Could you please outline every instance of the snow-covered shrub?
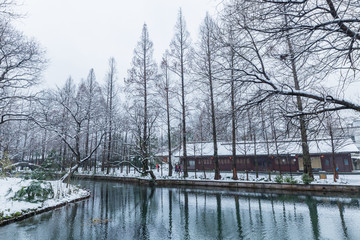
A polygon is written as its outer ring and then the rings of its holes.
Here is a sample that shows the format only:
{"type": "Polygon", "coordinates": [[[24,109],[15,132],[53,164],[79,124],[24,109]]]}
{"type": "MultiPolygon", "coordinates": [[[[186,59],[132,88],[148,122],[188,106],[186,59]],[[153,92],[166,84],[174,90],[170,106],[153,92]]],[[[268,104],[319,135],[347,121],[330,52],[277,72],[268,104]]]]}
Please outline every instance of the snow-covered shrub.
{"type": "Polygon", "coordinates": [[[304,173],[302,176],[302,180],[304,184],[309,184],[315,180],[313,178],[308,175],[310,174],[304,173]]]}
{"type": "Polygon", "coordinates": [[[31,181],[30,185],[22,187],[19,191],[17,191],[12,199],[13,200],[21,201],[25,201],[33,203],[39,202],[43,202],[46,200],[54,197],[54,192],[51,183],[47,182],[39,181],[31,181]]]}
{"type": "Polygon", "coordinates": [[[276,183],[282,183],[284,180],[282,175],[277,175],[274,180],[276,183]]]}
{"type": "Polygon", "coordinates": [[[284,178],[284,182],[292,184],[296,184],[297,183],[297,179],[296,181],[292,176],[285,176],[284,178]]]}

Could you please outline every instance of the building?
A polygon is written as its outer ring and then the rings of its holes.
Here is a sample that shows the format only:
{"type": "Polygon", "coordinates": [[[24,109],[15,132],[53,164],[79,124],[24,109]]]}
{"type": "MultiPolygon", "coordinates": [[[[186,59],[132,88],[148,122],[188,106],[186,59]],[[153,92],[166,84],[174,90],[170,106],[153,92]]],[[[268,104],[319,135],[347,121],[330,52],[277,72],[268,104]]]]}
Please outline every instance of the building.
{"type": "MultiPolygon", "coordinates": [[[[303,171],[303,163],[301,142],[292,140],[284,140],[276,142],[240,142],[236,143],[237,151],[236,167],[238,171],[250,170],[268,171],[303,171]]],[[[214,170],[213,147],[212,143],[207,142],[205,143],[193,143],[187,144],[188,170],[214,170]]],[[[323,171],[332,171],[333,167],[332,162],[332,152],[331,141],[328,139],[308,141],[313,171],[325,170],[323,171]]],[[[358,154],[359,150],[351,139],[337,139],[334,141],[335,161],[335,165],[342,172],[350,172],[354,170],[352,159],[352,154],[358,154]]],[[[232,147],[231,143],[221,141],[218,145],[219,165],[221,171],[232,171],[232,147]]],[[[174,158],[178,157],[183,165],[183,161],[182,150],[174,152],[174,158]]]]}
{"type": "MultiPolygon", "coordinates": [[[[360,121],[359,119],[355,119],[347,126],[347,130],[348,134],[350,137],[354,142],[356,146],[360,149],[360,121]]],[[[360,170],[360,155],[359,153],[356,153],[352,154],[352,159],[353,165],[355,170],[360,170]]]]}

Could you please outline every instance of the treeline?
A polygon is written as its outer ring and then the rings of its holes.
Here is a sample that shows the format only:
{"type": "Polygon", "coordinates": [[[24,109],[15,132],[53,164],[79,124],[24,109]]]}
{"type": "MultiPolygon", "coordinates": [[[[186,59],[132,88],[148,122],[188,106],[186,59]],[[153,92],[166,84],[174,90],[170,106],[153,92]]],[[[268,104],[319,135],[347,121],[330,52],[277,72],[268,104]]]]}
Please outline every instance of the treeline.
{"type": "MultiPolygon", "coordinates": [[[[7,154],[12,161],[28,161],[39,165],[51,154],[61,169],[82,165],[89,170],[101,165],[101,171],[109,173],[111,168],[120,166],[122,161],[129,161],[146,171],[156,154],[169,155],[170,167],[172,151],[181,150],[185,160],[190,150],[186,148],[188,142],[212,142],[214,147],[215,179],[220,179],[217,146],[219,141],[232,142],[233,178],[237,179],[236,167],[237,141],[248,141],[256,147],[256,142],[275,142],[275,146],[281,145],[281,139],[291,139],[301,142],[302,146],[305,172],[312,175],[308,139],[327,137],[333,139],[347,135],[343,127],[346,123],[340,116],[341,110],[349,109],[358,112],[360,105],[347,96],[345,91],[358,77],[359,45],[359,4],[349,1],[290,1],[232,0],[222,1],[217,14],[213,16],[206,14],[195,42],[191,40],[183,13],[179,10],[173,38],[161,61],[157,63],[153,57],[154,48],[148,28],[145,23],[133,54],[131,67],[121,89],[115,58],[110,58],[105,83],[101,84],[96,80],[94,68],[77,86],[70,77],[62,88],[32,94],[28,87],[36,83],[45,63],[40,47],[15,30],[11,24],[13,18],[11,1],[2,0],[0,4],[2,24],[0,72],[0,150],[3,157],[7,154]]],[[[187,177],[187,164],[184,164],[184,176],[187,177]]]]}

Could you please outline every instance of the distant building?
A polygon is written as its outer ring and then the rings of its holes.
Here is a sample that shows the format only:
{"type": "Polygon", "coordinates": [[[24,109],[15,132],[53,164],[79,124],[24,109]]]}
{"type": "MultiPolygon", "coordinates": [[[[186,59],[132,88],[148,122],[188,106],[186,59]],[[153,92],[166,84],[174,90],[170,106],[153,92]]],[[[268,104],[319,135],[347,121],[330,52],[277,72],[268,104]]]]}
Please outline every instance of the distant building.
{"type": "MultiPolygon", "coordinates": [[[[241,171],[246,170],[256,170],[256,164],[259,171],[303,171],[303,163],[301,142],[292,140],[284,140],[276,142],[259,142],[255,144],[254,142],[237,142],[237,150],[236,168],[241,171]]],[[[193,143],[187,144],[187,148],[188,170],[214,170],[213,151],[213,143],[193,143]]],[[[312,167],[314,171],[324,170],[328,171],[332,171],[333,167],[332,162],[332,150],[330,140],[317,140],[309,141],[309,148],[311,157],[312,167]]],[[[354,168],[352,160],[352,154],[359,154],[359,150],[351,139],[335,139],[335,163],[340,172],[351,172],[354,168]]],[[[232,147],[231,143],[221,141],[218,145],[218,150],[220,170],[225,171],[232,171],[232,147]]],[[[183,165],[183,160],[182,151],[174,151],[173,157],[179,157],[183,165]]]]}
{"type": "MultiPolygon", "coordinates": [[[[347,127],[349,137],[353,140],[358,149],[360,149],[360,119],[357,119],[348,125],[348,129],[347,127]]],[[[353,165],[355,170],[360,170],[360,154],[358,153],[353,153],[352,156],[353,165]]]]}

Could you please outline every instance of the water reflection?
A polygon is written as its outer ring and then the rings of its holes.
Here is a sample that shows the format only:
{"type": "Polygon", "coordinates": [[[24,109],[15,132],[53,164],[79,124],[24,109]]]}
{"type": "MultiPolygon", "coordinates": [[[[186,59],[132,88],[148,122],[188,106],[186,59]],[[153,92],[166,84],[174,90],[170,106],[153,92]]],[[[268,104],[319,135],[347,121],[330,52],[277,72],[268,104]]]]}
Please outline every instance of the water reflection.
{"type": "Polygon", "coordinates": [[[49,213],[45,213],[23,221],[0,228],[1,239],[142,239],[309,239],[357,239],[360,233],[360,215],[360,196],[350,197],[299,196],[265,193],[249,193],[241,191],[221,191],[198,189],[170,188],[157,188],[108,182],[99,182],[83,181],[79,183],[92,191],[91,198],[83,202],[66,206],[49,213]]]}

